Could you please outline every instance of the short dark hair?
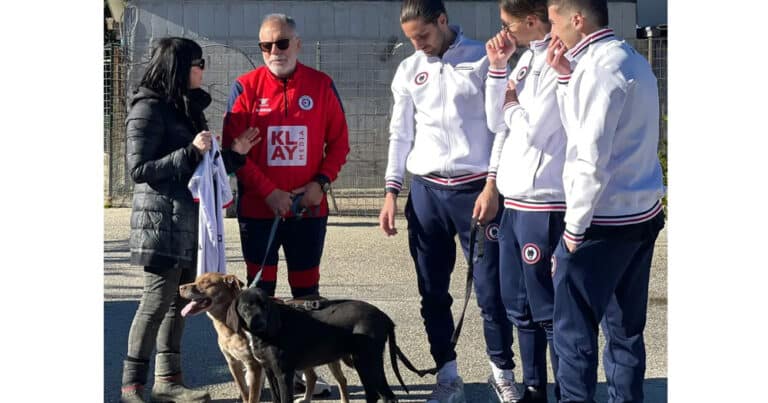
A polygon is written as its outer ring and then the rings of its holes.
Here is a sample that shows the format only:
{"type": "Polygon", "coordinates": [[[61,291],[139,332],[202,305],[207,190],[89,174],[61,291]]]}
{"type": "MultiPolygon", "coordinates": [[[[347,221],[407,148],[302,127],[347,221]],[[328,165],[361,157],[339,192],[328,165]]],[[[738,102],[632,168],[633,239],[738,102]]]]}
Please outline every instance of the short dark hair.
{"type": "Polygon", "coordinates": [[[400,19],[400,24],[420,18],[426,23],[435,23],[441,14],[447,14],[443,0],[404,0],[401,8],[400,19]]]}
{"type": "Polygon", "coordinates": [[[185,110],[183,98],[189,93],[189,78],[193,60],[202,59],[202,48],[195,42],[187,38],[175,37],[166,37],[158,40],[152,48],[149,62],[139,85],[154,91],[176,106],[181,111],[185,110]]]}
{"type": "Polygon", "coordinates": [[[543,22],[549,24],[547,9],[547,0],[499,0],[499,5],[503,11],[512,16],[523,19],[530,15],[533,15],[543,22]]]}
{"type": "Polygon", "coordinates": [[[566,9],[574,10],[579,12],[592,22],[599,27],[607,26],[609,23],[607,1],[605,0],[548,0],[548,6],[557,6],[559,10],[566,9]]]}

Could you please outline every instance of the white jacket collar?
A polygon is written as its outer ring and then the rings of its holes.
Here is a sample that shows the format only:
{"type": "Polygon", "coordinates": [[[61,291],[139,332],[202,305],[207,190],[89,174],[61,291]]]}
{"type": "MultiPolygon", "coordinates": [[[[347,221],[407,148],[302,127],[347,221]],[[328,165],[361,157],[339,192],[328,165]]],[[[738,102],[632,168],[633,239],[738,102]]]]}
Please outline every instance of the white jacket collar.
{"type": "Polygon", "coordinates": [[[602,28],[592,33],[584,38],[571,49],[568,50],[565,55],[568,60],[577,60],[586,52],[584,52],[590,45],[594,43],[614,36],[614,31],[610,28],[602,28]]]}

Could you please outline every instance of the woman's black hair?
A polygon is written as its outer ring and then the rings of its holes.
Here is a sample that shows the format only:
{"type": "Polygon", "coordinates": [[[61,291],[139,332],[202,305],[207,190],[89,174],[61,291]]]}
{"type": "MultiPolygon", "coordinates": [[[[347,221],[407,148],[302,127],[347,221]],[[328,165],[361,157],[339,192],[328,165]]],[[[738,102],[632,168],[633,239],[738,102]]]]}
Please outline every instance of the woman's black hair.
{"type": "Polygon", "coordinates": [[[192,62],[202,58],[202,49],[197,43],[187,38],[173,37],[166,37],[158,40],[151,52],[150,60],[139,85],[150,89],[159,94],[176,107],[178,111],[187,114],[185,99],[189,92],[189,77],[192,66],[192,62]]]}

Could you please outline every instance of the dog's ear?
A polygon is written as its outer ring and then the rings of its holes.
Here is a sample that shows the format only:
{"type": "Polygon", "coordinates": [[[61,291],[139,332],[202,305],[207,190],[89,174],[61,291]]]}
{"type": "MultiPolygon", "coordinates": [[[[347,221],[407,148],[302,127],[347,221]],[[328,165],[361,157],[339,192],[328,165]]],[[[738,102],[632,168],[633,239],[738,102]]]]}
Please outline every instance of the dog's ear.
{"type": "Polygon", "coordinates": [[[240,318],[237,312],[238,299],[236,298],[232,300],[227,310],[225,322],[227,326],[235,333],[239,333],[240,327],[240,318]]]}
{"type": "Polygon", "coordinates": [[[232,274],[229,274],[224,276],[224,280],[227,284],[232,286],[233,288],[237,290],[241,290],[244,284],[236,276],[232,274]]]}

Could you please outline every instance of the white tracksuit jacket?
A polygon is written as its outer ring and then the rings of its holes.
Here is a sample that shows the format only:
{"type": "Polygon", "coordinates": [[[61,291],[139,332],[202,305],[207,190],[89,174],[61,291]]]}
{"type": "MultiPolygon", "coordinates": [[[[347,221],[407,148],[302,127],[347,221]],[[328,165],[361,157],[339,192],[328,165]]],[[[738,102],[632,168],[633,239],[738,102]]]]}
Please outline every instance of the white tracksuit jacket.
{"type": "Polygon", "coordinates": [[[385,177],[387,191],[398,193],[401,189],[406,168],[413,174],[444,185],[462,184],[486,177],[493,139],[493,134],[488,130],[484,105],[485,84],[488,70],[488,63],[483,43],[464,37],[458,26],[449,26],[458,36],[442,57],[429,57],[421,51],[417,51],[400,63],[391,85],[394,101],[390,130],[388,161],[385,177]]]}
{"type": "Polygon", "coordinates": [[[546,62],[547,47],[551,39],[548,33],[542,41],[532,41],[509,76],[515,85],[519,103],[505,101],[507,82],[506,70],[489,69],[485,102],[489,129],[496,133],[490,161],[489,177],[496,177],[497,188],[505,198],[505,207],[525,211],[565,211],[566,206],[563,188],[562,173],[565,156],[566,138],[560,117],[556,93],[558,75],[546,62]]]}
{"type": "Polygon", "coordinates": [[[568,138],[563,176],[567,207],[565,238],[577,243],[582,241],[584,233],[590,225],[628,225],[649,220],[661,211],[660,201],[664,193],[661,168],[657,152],[659,133],[659,103],[657,81],[647,60],[626,43],[616,38],[610,28],[603,28],[586,37],[566,53],[566,57],[577,65],[569,76],[559,76],[558,95],[561,116],[568,138]]]}
{"type": "Polygon", "coordinates": [[[217,142],[212,140],[212,148],[204,154],[203,159],[198,165],[189,182],[188,187],[193,197],[199,204],[197,275],[209,272],[226,273],[226,266],[224,236],[223,209],[232,204],[233,196],[229,181],[217,142]]]}

